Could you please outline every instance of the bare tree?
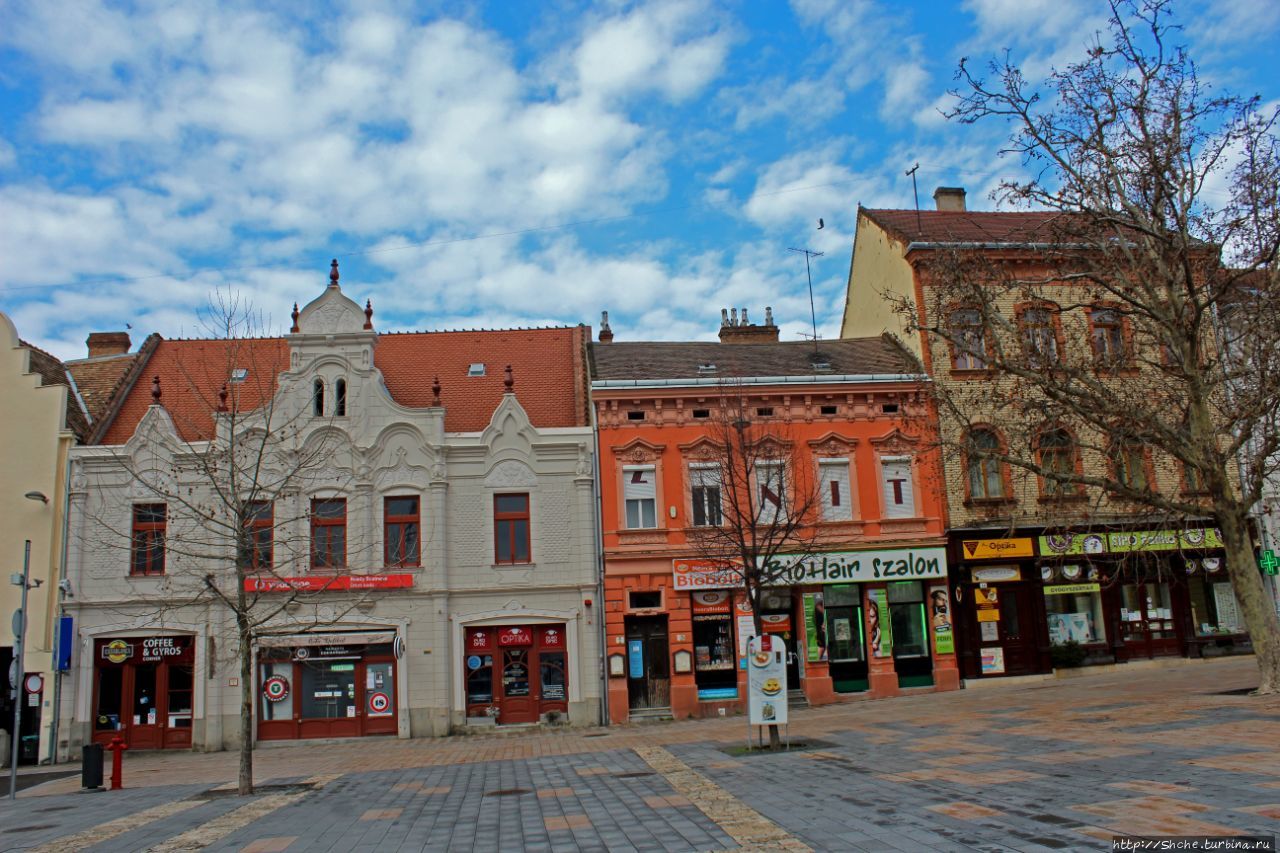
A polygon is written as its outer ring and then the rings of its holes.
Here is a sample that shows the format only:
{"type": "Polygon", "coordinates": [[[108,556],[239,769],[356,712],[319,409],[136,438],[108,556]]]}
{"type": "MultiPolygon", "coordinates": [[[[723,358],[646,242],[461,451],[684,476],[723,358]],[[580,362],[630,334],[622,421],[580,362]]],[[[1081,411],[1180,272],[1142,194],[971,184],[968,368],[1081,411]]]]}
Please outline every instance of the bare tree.
{"type": "MultiPolygon", "coordinates": [[[[314,506],[302,497],[319,489],[343,495],[355,472],[352,449],[331,421],[342,403],[318,398],[325,390],[291,387],[287,344],[279,338],[255,338],[261,319],[237,298],[219,294],[204,318],[209,339],[184,342],[167,375],[180,376],[179,387],[163,387],[158,374],[152,381],[153,404],[126,445],[103,447],[91,467],[96,474],[88,538],[95,549],[127,549],[133,574],[162,574],[156,597],[121,603],[116,609],[134,615],[149,614],[159,619],[176,612],[203,613],[211,626],[230,619],[234,641],[221,650],[238,668],[239,693],[239,794],[253,793],[254,645],[262,636],[304,630],[338,620],[363,600],[360,592],[331,592],[354,551],[358,557],[365,545],[348,537],[346,524],[323,541],[317,540],[310,521],[330,509],[322,499],[314,506]],[[139,532],[122,489],[135,501],[148,501],[162,532],[139,532]]],[[[116,561],[97,561],[102,581],[115,572],[116,561]]]]}
{"type": "MultiPolygon", "coordinates": [[[[785,426],[752,419],[748,395],[732,384],[724,384],[701,451],[695,454],[694,527],[688,541],[702,563],[740,579],[747,593],[757,636],[762,635],[761,594],[765,588],[791,582],[790,569],[815,554],[820,543],[815,527],[822,507],[814,462],[788,434],[785,426]]],[[[770,748],[778,748],[781,740],[776,725],[769,726],[770,748]]]]}
{"type": "Polygon", "coordinates": [[[1044,218],[1020,249],[983,247],[979,239],[934,253],[919,269],[931,292],[926,306],[904,306],[938,354],[949,350],[992,378],[986,383],[936,383],[945,436],[979,467],[984,459],[1012,466],[1043,482],[1049,504],[1086,518],[1090,491],[1095,497],[1094,521],[1144,514],[1209,520],[1220,530],[1228,570],[1261,670],[1259,693],[1280,692],[1280,627],[1263,585],[1251,544],[1249,515],[1275,471],[1280,439],[1280,301],[1276,257],[1280,241],[1276,113],[1262,110],[1258,101],[1211,93],[1184,48],[1176,45],[1168,0],[1112,0],[1110,25],[1082,59],[1033,84],[1008,57],[981,74],[962,61],[958,107],[949,116],[962,122],[1003,121],[1011,127],[1008,152],[1020,155],[1035,177],[1003,183],[998,194],[1005,202],[1061,214],[1044,218]],[[1006,429],[1005,442],[973,445],[974,428],[986,423],[1006,429]],[[1054,449],[1060,428],[1071,439],[1082,465],[1054,449]]]}

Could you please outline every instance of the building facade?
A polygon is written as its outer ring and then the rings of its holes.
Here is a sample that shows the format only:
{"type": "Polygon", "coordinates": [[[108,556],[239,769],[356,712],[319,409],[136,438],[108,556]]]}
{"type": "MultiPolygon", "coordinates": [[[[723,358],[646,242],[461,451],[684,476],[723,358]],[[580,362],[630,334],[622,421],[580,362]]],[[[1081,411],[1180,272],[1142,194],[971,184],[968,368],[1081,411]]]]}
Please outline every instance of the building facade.
{"type": "Polygon", "coordinates": [[[1048,673],[1056,667],[1120,662],[1164,656],[1202,656],[1251,650],[1225,568],[1220,536],[1205,518],[1161,516],[1144,506],[1022,470],[991,457],[1027,453],[1048,471],[1103,476],[1195,503],[1197,483],[1179,463],[1137,443],[1080,431],[1067,422],[1014,420],[1009,402],[1027,391],[1016,378],[987,368],[994,347],[1016,347],[1033,369],[1062,369],[1141,394],[1146,371],[1159,371],[1161,355],[1149,341],[1136,340],[1125,314],[1076,283],[1059,278],[1046,247],[1055,213],[980,213],[964,209],[964,190],[939,188],[937,211],[859,210],[842,336],[860,336],[885,331],[900,335],[957,410],[942,420],[951,579],[955,587],[960,667],[965,678],[1048,673]],[[931,263],[940,258],[957,267],[975,258],[970,267],[992,275],[992,292],[1004,280],[1036,283],[1004,288],[984,307],[950,301],[931,263]],[[918,330],[943,325],[955,344],[918,330]],[[894,310],[905,306],[915,315],[909,327],[894,310]]]}
{"type": "Polygon", "coordinates": [[[601,694],[593,452],[583,357],[585,328],[378,334],[370,305],[360,306],[341,292],[335,261],[329,288],[295,315],[291,333],[282,338],[159,342],[135,372],[98,444],[75,451],[68,569],[76,589],[75,699],[64,706],[72,747],[121,735],[134,748],[223,749],[238,743],[242,687],[252,694],[255,739],[441,735],[465,726],[600,722],[601,694]],[[241,684],[239,614],[251,623],[252,665],[247,684],[241,684]]]}
{"type": "MultiPolygon", "coordinates": [[[[951,629],[938,471],[916,376],[906,373],[894,347],[882,339],[823,342],[817,355],[809,342],[781,342],[767,312],[764,326],[737,319],[723,318],[720,343],[614,343],[606,320],[590,358],[600,465],[609,714],[614,723],[651,716],[698,717],[740,712],[746,708],[746,647],[756,628],[740,575],[709,564],[697,540],[710,528],[728,524],[726,466],[717,431],[729,409],[745,413],[764,437],[792,449],[788,464],[805,468],[780,475],[792,489],[803,480],[822,497],[802,555],[794,555],[761,596],[762,629],[787,643],[791,698],[820,704],[857,696],[892,696],[904,689],[944,690],[959,687],[951,629]],[[888,565],[914,567],[895,582],[888,565]]],[[[757,468],[752,486],[768,502],[767,475],[757,468]]]]}

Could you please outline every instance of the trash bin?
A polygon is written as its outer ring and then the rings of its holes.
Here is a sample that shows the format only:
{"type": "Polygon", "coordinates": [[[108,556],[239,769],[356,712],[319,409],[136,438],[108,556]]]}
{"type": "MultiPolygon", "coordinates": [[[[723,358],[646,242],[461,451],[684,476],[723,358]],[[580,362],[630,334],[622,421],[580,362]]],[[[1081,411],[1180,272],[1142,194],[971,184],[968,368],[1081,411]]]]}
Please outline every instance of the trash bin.
{"type": "Polygon", "coordinates": [[[96,743],[83,746],[82,751],[82,787],[88,789],[102,788],[103,778],[103,745],[96,743]]]}
{"type": "Polygon", "coordinates": [[[25,735],[21,737],[19,747],[19,764],[34,765],[38,763],[39,757],[39,742],[40,738],[38,734],[32,735],[25,735]]]}

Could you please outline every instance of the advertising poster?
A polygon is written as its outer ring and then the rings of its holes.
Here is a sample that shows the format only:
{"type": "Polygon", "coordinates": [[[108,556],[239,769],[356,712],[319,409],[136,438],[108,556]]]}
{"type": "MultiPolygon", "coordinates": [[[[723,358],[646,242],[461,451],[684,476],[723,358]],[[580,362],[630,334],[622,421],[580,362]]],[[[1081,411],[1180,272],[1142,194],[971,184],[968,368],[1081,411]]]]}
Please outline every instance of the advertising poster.
{"type": "Polygon", "coordinates": [[[1003,674],[1005,671],[1005,665],[1003,651],[1003,647],[981,648],[981,671],[983,675],[1003,674]]]}
{"type": "Polygon", "coordinates": [[[784,725],[788,720],[787,676],[786,671],[787,650],[785,644],[779,637],[766,635],[751,639],[748,651],[748,677],[747,681],[749,720],[750,725],[784,725]]]}
{"type": "Polygon", "coordinates": [[[1229,583],[1214,583],[1213,587],[1214,599],[1218,617],[1218,626],[1219,630],[1236,631],[1242,631],[1238,602],[1229,583]]]}
{"type": "Polygon", "coordinates": [[[803,598],[807,659],[810,663],[828,660],[825,609],[823,595],[820,591],[813,593],[804,593],[803,598]]]}
{"type": "Polygon", "coordinates": [[[892,657],[892,641],[890,616],[886,589],[877,589],[868,592],[871,603],[867,613],[868,625],[868,640],[873,656],[879,658],[892,657]]]}
{"type": "Polygon", "coordinates": [[[949,609],[949,599],[946,586],[935,586],[930,589],[929,596],[930,625],[934,634],[934,645],[936,654],[954,654],[954,640],[949,609]]]}

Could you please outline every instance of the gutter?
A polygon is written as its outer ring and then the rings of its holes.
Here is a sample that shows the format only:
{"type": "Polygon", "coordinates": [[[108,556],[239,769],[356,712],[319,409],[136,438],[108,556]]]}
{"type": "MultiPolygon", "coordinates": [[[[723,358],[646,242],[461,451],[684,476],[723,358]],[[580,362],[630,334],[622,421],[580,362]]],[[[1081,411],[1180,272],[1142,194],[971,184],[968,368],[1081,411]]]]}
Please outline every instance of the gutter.
{"type": "Polygon", "coordinates": [[[737,385],[750,386],[775,385],[815,385],[837,383],[879,384],[928,381],[927,375],[919,374],[832,374],[828,375],[810,375],[743,377],[699,377],[664,379],[628,379],[596,380],[591,383],[592,389],[629,388],[704,387],[722,385],[727,382],[737,385]]]}

